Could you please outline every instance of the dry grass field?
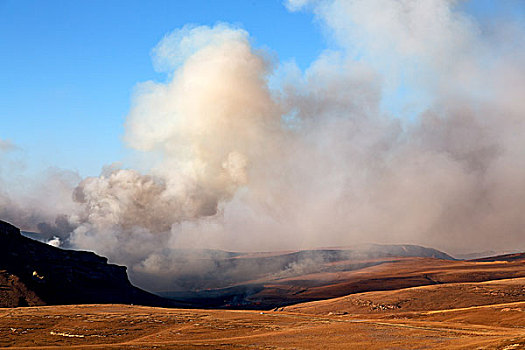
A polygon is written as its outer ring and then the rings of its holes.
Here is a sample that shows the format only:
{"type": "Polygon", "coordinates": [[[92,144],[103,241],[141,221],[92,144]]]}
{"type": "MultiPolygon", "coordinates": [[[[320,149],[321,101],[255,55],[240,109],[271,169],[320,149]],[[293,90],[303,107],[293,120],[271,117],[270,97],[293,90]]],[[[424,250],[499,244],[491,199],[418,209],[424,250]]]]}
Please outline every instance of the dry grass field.
{"type": "MultiPolygon", "coordinates": [[[[511,272],[520,275],[525,269],[524,260],[492,262],[434,262],[417,259],[411,262],[403,261],[407,269],[403,272],[399,264],[393,269],[373,267],[361,271],[369,282],[374,274],[381,281],[390,276],[394,282],[399,275],[429,276],[438,283],[405,288],[401,285],[397,289],[362,292],[335,298],[293,305],[268,311],[180,309],[157,308],[127,305],[96,305],[40,306],[24,308],[8,308],[0,310],[0,348],[23,349],[53,349],[63,347],[77,349],[195,349],[199,348],[218,349],[244,348],[259,349],[515,349],[525,349],[525,277],[506,278],[511,272]],[[489,281],[475,282],[480,275],[489,281]],[[470,276],[464,283],[459,280],[466,275],[470,276]]],[[[343,288],[345,283],[340,275],[331,287],[343,288]]]]}
{"type": "Polygon", "coordinates": [[[415,349],[429,348],[446,349],[525,349],[525,302],[518,302],[448,310],[399,313],[384,312],[380,315],[348,314],[341,312],[331,312],[327,314],[288,312],[227,311],[221,310],[186,310],[117,305],[92,305],[20,308],[5,310],[0,314],[0,346],[16,349],[53,349],[63,347],[81,349],[149,349],[196,348],[223,349],[238,348],[271,349],[415,349]]]}

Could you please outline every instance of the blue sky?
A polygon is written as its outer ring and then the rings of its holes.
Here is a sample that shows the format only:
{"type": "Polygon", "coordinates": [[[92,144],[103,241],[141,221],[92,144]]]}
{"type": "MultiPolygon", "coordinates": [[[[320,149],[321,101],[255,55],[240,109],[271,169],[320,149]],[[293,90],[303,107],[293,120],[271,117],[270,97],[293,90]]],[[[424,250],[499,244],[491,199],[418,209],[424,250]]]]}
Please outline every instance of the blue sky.
{"type": "MultiPolygon", "coordinates": [[[[97,175],[103,165],[125,159],[128,155],[121,141],[124,120],[129,108],[131,92],[136,83],[148,80],[163,80],[164,76],[154,71],[150,55],[151,50],[167,33],[188,23],[212,25],[218,22],[234,23],[247,30],[253,38],[255,46],[268,49],[282,61],[295,60],[300,68],[305,68],[328,46],[320,27],[310,12],[289,13],[280,0],[239,0],[217,1],[192,0],[166,1],[99,0],[81,1],[53,1],[0,0],[0,71],[2,79],[0,86],[0,139],[8,139],[19,147],[12,156],[25,160],[29,173],[40,171],[50,166],[78,171],[82,176],[97,175]]],[[[508,0],[503,7],[498,0],[474,0],[463,5],[465,10],[478,18],[489,19],[499,10],[523,19],[523,2],[508,0]]],[[[401,87],[400,99],[407,92],[401,87]]]]}
{"type": "Polygon", "coordinates": [[[312,23],[312,15],[305,13],[289,13],[279,0],[251,1],[244,0],[224,1],[204,1],[200,0],[180,1],[48,1],[1,0],[0,5],[0,62],[2,81],[0,88],[0,138],[10,140],[19,147],[18,156],[23,157],[30,171],[37,171],[50,165],[78,171],[84,176],[98,174],[102,165],[123,159],[126,155],[121,143],[122,125],[129,108],[131,90],[137,82],[164,79],[162,75],[154,71],[150,55],[151,50],[167,33],[188,23],[211,24],[221,21],[237,24],[249,31],[255,40],[255,45],[271,49],[282,60],[294,59],[303,68],[317,56],[323,47],[320,31],[312,23]]]}

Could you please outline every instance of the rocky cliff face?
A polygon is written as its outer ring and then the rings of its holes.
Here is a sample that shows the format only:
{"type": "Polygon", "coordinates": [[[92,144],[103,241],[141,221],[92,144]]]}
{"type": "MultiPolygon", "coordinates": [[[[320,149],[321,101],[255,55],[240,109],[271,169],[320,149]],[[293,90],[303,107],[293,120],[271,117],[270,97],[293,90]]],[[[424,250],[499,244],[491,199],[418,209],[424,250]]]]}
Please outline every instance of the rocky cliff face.
{"type": "Polygon", "coordinates": [[[4,270],[0,270],[0,307],[34,306],[45,305],[45,303],[31,290],[16,276],[11,274],[4,270]]]}
{"type": "Polygon", "coordinates": [[[91,252],[67,250],[60,249],[22,236],[18,228],[0,220],[0,276],[0,305],[5,307],[48,304],[119,303],[158,306],[174,306],[174,303],[135,287],[129,282],[126,271],[126,267],[107,263],[107,259],[91,252]]]}

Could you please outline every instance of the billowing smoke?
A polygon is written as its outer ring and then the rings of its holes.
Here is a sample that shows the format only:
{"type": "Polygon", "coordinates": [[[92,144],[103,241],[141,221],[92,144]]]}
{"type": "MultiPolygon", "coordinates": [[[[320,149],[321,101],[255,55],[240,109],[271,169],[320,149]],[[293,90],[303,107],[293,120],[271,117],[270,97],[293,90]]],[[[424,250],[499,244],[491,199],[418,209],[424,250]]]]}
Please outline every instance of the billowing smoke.
{"type": "Polygon", "coordinates": [[[55,233],[63,244],[104,254],[114,262],[127,264],[136,281],[144,282],[147,274],[169,278],[177,274],[177,248],[215,248],[231,250],[267,250],[309,248],[370,242],[423,244],[448,251],[524,248],[525,204],[525,28],[505,18],[493,24],[479,23],[458,9],[458,1],[428,0],[330,0],[324,1],[288,0],[289,10],[312,10],[335,43],[303,72],[292,63],[280,64],[252,46],[247,31],[224,24],[209,27],[187,26],[166,36],[153,51],[155,68],[166,73],[166,82],[144,82],[137,86],[127,120],[125,142],[145,160],[136,167],[147,171],[109,166],[99,175],[73,183],[71,174],[55,174],[48,194],[36,193],[27,198],[0,191],[1,215],[17,224],[55,233]]]}

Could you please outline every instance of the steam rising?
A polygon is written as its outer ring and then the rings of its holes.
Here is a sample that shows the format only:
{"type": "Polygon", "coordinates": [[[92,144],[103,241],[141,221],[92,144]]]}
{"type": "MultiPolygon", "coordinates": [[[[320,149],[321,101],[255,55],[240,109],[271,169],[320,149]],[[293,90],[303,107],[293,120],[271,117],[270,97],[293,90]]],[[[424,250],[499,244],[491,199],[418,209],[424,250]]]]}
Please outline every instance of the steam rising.
{"type": "MultiPolygon", "coordinates": [[[[280,66],[252,46],[247,31],[224,24],[208,27],[185,27],[166,36],[153,51],[155,68],[168,74],[165,82],[144,82],[137,86],[127,120],[125,142],[152,165],[147,172],[108,166],[100,176],[76,181],[70,173],[54,173],[49,182],[59,189],[45,195],[36,191],[27,198],[5,190],[0,190],[0,216],[25,227],[51,231],[69,246],[95,251],[128,266],[139,283],[145,275],[176,276],[176,248],[218,248],[232,250],[260,250],[291,249],[353,244],[358,242],[415,243],[447,250],[524,248],[525,206],[525,100],[525,52],[523,27],[508,24],[489,30],[456,9],[456,1],[367,0],[287,1],[290,10],[311,9],[337,42],[337,49],[325,52],[303,73],[291,62],[280,66]],[[385,101],[403,85],[409,90],[404,111],[394,113],[385,107],[385,101]],[[41,197],[50,202],[43,207],[41,197]]],[[[0,155],[9,146],[0,139],[0,155]]]]}

